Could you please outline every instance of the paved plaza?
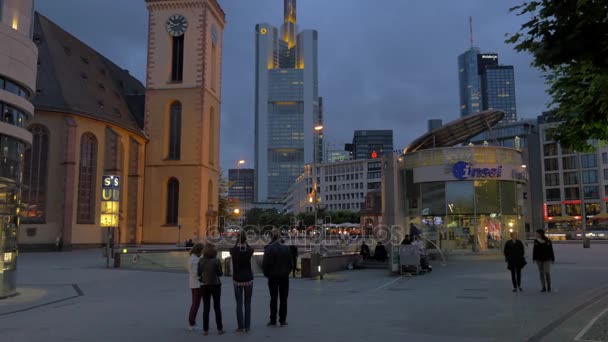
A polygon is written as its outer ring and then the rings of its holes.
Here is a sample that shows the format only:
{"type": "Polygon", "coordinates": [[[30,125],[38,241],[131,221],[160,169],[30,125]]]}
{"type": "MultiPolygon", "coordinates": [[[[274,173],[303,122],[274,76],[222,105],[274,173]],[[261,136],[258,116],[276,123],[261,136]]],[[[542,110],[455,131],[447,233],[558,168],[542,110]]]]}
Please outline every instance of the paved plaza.
{"type": "Polygon", "coordinates": [[[523,293],[511,293],[510,277],[500,256],[461,256],[450,258],[446,267],[435,262],[432,274],[414,277],[392,277],[382,270],[356,270],[327,275],[324,280],[296,279],[291,282],[288,322],[287,328],[267,328],[269,297],[264,279],[257,278],[254,286],[252,331],[249,335],[237,336],[231,333],[236,328],[235,303],[230,278],[224,278],[222,305],[226,336],[216,336],[212,326],[211,334],[207,337],[184,330],[190,300],[186,273],[105,269],[100,250],[56,253],[35,253],[21,254],[19,262],[20,296],[0,301],[0,335],[3,341],[20,342],[53,341],[198,341],[202,339],[222,341],[371,341],[375,339],[418,341],[573,341],[578,335],[580,340],[602,340],[607,337],[608,317],[598,315],[608,307],[608,243],[584,250],[580,245],[555,245],[557,260],[553,270],[555,293],[540,294],[536,266],[529,264],[523,271],[523,293]]]}

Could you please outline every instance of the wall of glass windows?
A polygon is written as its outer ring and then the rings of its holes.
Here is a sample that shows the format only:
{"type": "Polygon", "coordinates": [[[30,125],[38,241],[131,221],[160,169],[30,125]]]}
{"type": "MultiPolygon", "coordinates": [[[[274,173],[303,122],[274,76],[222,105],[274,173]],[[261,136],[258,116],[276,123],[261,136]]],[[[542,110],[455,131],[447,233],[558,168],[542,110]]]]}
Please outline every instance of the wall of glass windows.
{"type": "Polygon", "coordinates": [[[474,251],[493,250],[499,253],[512,232],[523,234],[525,230],[523,216],[523,188],[527,181],[520,154],[517,150],[495,147],[472,146],[446,149],[422,151],[403,156],[400,165],[400,170],[404,185],[406,214],[407,220],[418,228],[426,239],[433,242],[443,250],[469,250],[474,251]]]}

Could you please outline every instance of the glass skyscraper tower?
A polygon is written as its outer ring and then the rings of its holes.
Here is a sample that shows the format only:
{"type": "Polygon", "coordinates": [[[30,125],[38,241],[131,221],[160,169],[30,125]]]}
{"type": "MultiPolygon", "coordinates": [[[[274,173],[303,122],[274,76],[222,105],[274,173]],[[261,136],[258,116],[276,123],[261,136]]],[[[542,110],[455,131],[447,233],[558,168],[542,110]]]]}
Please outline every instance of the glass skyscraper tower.
{"type": "Polygon", "coordinates": [[[459,84],[461,117],[477,113],[483,110],[494,109],[505,111],[505,116],[502,123],[517,121],[515,88],[514,81],[514,70],[513,66],[498,65],[498,55],[491,53],[480,53],[479,48],[473,47],[458,57],[459,73],[459,84]]]}
{"type": "Polygon", "coordinates": [[[322,133],[314,130],[315,126],[322,124],[321,101],[318,95],[317,30],[306,30],[297,32],[296,0],[284,0],[284,20],[280,30],[270,24],[264,23],[256,25],[256,82],[255,105],[255,202],[280,201],[292,183],[304,171],[304,164],[322,160],[322,133]]]}

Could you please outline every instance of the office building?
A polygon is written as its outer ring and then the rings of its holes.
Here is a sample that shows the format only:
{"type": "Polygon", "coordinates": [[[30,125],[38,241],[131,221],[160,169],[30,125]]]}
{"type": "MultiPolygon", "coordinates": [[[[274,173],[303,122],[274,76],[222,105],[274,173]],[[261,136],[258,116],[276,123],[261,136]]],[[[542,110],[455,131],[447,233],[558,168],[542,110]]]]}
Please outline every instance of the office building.
{"type": "Polygon", "coordinates": [[[229,187],[228,192],[228,197],[233,200],[236,200],[240,202],[254,202],[254,169],[229,169],[228,172],[229,187]]]}
{"type": "MultiPolygon", "coordinates": [[[[543,191],[543,227],[547,229],[551,238],[560,239],[581,239],[581,227],[582,215],[581,200],[584,199],[585,213],[588,230],[606,230],[608,187],[608,147],[597,142],[593,142],[596,148],[595,152],[579,153],[572,149],[563,147],[553,139],[552,130],[560,124],[559,120],[553,113],[545,113],[538,117],[540,143],[542,163],[542,175],[541,179],[543,191]]],[[[590,238],[607,238],[602,232],[598,234],[591,232],[590,238]]]]}
{"type": "Polygon", "coordinates": [[[322,162],[323,131],[314,129],[322,125],[321,108],[321,100],[318,95],[317,30],[297,31],[296,0],[284,0],[284,19],[280,30],[266,22],[256,26],[255,109],[255,201],[260,202],[280,201],[292,183],[303,172],[305,163],[322,162]]]}
{"type": "MultiPolygon", "coordinates": [[[[341,210],[358,211],[362,209],[367,193],[371,191],[380,191],[382,172],[381,159],[360,159],[317,165],[317,176],[319,203],[329,211],[337,211],[341,210]]],[[[310,200],[313,188],[312,165],[306,165],[305,172],[301,174],[290,188],[287,197],[287,211],[297,214],[303,212],[313,212],[313,204],[310,200]]]]}
{"type": "MultiPolygon", "coordinates": [[[[34,107],[32,103],[36,90],[36,80],[38,49],[32,40],[34,19],[34,0],[0,1],[0,153],[2,158],[0,171],[0,298],[16,295],[17,257],[17,233],[19,229],[19,214],[20,200],[23,183],[24,151],[34,144],[40,144],[42,138],[27,131],[26,124],[34,115],[34,107]]],[[[45,197],[45,192],[34,194],[39,197],[45,197]]],[[[48,158],[45,154],[39,158],[48,158]]],[[[45,185],[47,180],[41,180],[45,185]]]]}
{"type": "Polygon", "coordinates": [[[345,144],[345,150],[350,151],[353,159],[375,159],[392,153],[393,149],[393,130],[358,130],[354,132],[352,144],[345,144]]]}
{"type": "Polygon", "coordinates": [[[427,131],[430,132],[441,127],[442,125],[443,124],[441,119],[429,119],[427,122],[427,131]]]}
{"type": "Polygon", "coordinates": [[[327,153],[327,162],[330,163],[338,162],[343,161],[350,160],[351,158],[351,152],[344,150],[328,150],[327,153]]]}
{"type": "Polygon", "coordinates": [[[491,109],[505,111],[505,116],[502,123],[513,122],[517,120],[514,70],[513,66],[503,65],[499,65],[498,55],[494,53],[481,53],[478,47],[472,47],[458,57],[459,73],[459,85],[461,117],[491,109]]]}

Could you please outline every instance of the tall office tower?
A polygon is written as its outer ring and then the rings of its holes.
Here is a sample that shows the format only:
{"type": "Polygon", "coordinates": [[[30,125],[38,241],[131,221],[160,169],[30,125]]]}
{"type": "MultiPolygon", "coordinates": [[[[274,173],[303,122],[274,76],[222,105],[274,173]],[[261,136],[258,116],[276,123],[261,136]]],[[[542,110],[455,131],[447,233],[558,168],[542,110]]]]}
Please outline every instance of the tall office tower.
{"type": "MultiPolygon", "coordinates": [[[[27,147],[43,143],[41,135],[34,135],[26,130],[26,120],[31,119],[35,113],[32,99],[35,94],[38,50],[32,39],[34,16],[34,7],[33,0],[0,0],[0,149],[1,153],[0,184],[0,257],[0,298],[14,295],[16,291],[17,233],[19,228],[20,202],[23,178],[24,154],[27,147]]],[[[35,194],[36,198],[45,197],[45,192],[35,194]]],[[[46,155],[40,154],[37,160],[45,160],[46,155]]],[[[47,180],[38,180],[45,184],[47,180]]]]}
{"type": "Polygon", "coordinates": [[[430,132],[441,127],[442,125],[442,120],[440,119],[429,119],[427,122],[427,128],[428,132],[430,132]]]}
{"type": "Polygon", "coordinates": [[[318,95],[317,31],[311,30],[297,31],[296,0],[284,0],[284,20],[280,31],[275,27],[267,23],[256,24],[256,81],[255,104],[255,202],[271,202],[281,200],[291,184],[304,171],[304,163],[322,162],[322,130],[314,131],[316,126],[322,125],[320,110],[320,99],[318,95]]]}
{"type": "Polygon", "coordinates": [[[231,199],[235,199],[241,202],[253,202],[254,198],[254,169],[228,169],[228,179],[230,185],[228,191],[228,197],[231,199]]]}
{"type": "Polygon", "coordinates": [[[480,112],[481,110],[495,109],[504,111],[505,113],[502,123],[513,122],[517,120],[514,78],[514,70],[513,66],[499,65],[498,60],[498,55],[494,53],[480,53],[479,48],[473,47],[458,57],[459,71],[460,103],[461,117],[480,112]]]}
{"type": "Polygon", "coordinates": [[[384,155],[392,153],[393,149],[393,130],[358,130],[354,132],[352,144],[346,144],[344,149],[352,153],[352,159],[373,159],[378,158],[384,155]]]}

